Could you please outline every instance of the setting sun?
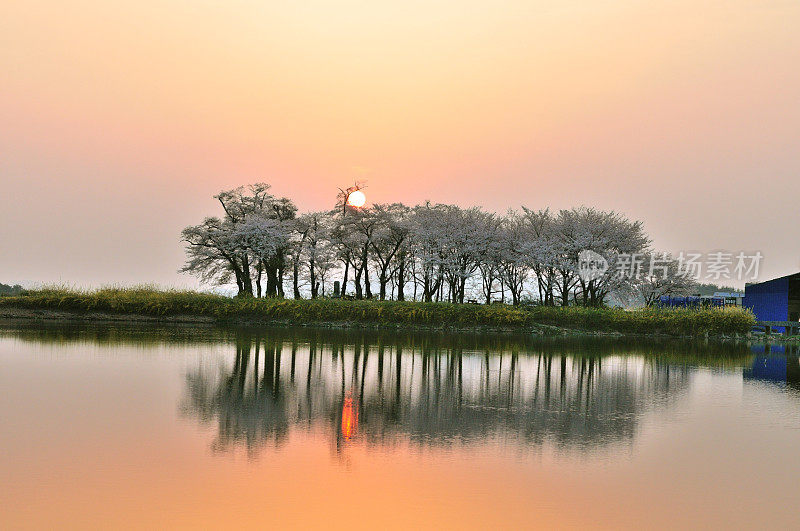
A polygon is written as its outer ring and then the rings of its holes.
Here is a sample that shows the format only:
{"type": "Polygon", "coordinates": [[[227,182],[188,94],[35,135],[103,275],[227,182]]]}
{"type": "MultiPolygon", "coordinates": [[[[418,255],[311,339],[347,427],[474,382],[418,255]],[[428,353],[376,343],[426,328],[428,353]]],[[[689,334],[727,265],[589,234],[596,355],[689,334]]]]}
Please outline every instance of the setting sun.
{"type": "Polygon", "coordinates": [[[359,208],[363,207],[366,202],[366,198],[364,193],[359,190],[355,190],[348,195],[347,204],[352,207],[359,208]]]}

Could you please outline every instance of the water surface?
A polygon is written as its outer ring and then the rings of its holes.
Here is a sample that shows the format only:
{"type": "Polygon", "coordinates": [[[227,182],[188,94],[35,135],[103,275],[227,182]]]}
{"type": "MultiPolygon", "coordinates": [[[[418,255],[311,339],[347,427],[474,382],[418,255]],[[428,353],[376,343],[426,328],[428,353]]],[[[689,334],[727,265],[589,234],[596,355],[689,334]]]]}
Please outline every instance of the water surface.
{"type": "Polygon", "coordinates": [[[303,330],[207,330],[191,328],[8,326],[0,328],[0,475],[0,528],[240,527],[385,528],[551,528],[556,527],[631,528],[799,526],[795,487],[800,471],[800,366],[795,352],[733,345],[635,342],[609,339],[545,341],[521,338],[303,330]]]}

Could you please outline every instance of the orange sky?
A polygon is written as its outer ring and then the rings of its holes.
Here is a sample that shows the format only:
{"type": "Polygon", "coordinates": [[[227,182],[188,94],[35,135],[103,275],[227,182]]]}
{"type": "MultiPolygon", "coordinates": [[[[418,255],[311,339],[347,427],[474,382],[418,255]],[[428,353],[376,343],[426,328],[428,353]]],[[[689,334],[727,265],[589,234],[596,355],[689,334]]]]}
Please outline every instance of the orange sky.
{"type": "Polygon", "coordinates": [[[369,201],[449,202],[501,211],[520,206],[559,208],[582,204],[620,210],[643,221],[658,247],[668,250],[760,250],[765,256],[762,278],[800,270],[800,249],[793,234],[800,223],[800,32],[800,3],[790,0],[572,1],[308,2],[145,0],[113,2],[5,0],[0,11],[0,282],[65,282],[81,285],[145,282],[192,286],[194,281],[175,273],[182,262],[179,229],[217,211],[210,195],[221,189],[260,180],[272,183],[276,193],[293,197],[302,210],[330,207],[337,187],[366,178],[369,201]]]}

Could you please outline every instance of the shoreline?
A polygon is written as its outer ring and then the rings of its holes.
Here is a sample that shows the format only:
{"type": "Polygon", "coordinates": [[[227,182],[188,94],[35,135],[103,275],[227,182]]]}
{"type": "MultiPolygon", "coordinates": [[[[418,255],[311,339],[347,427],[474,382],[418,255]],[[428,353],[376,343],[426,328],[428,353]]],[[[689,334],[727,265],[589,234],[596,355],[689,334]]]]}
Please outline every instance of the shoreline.
{"type": "Polygon", "coordinates": [[[544,336],[578,335],[620,337],[629,335],[616,332],[586,331],[541,324],[528,327],[509,327],[486,325],[458,326],[435,325],[400,323],[372,323],[353,321],[334,321],[294,322],[284,319],[259,318],[254,316],[219,318],[205,315],[183,314],[156,316],[146,314],[87,311],[59,310],[43,308],[20,308],[0,306],[0,323],[40,321],[50,323],[168,324],[185,325],[200,325],[212,327],[240,326],[291,327],[352,330],[384,330],[438,332],[458,332],[506,334],[526,334],[544,336]]]}
{"type": "MultiPolygon", "coordinates": [[[[751,334],[709,334],[701,336],[670,334],[659,332],[637,333],[570,328],[544,324],[536,324],[519,327],[508,327],[488,325],[454,326],[413,323],[374,323],[354,321],[334,321],[294,322],[283,319],[273,319],[250,316],[219,318],[206,315],[180,314],[156,316],[138,313],[121,313],[40,308],[25,308],[0,306],[0,324],[30,323],[67,324],[186,325],[206,328],[225,327],[265,327],[377,331],[418,332],[477,333],[496,335],[526,335],[534,337],[615,338],[646,339],[660,340],[664,339],[730,341],[743,341],[752,342],[760,338],[751,334]]],[[[770,343],[779,338],[772,337],[770,343]]]]}
{"type": "Polygon", "coordinates": [[[630,310],[615,308],[574,306],[562,307],[527,305],[516,306],[500,304],[484,305],[410,301],[318,299],[236,298],[189,291],[162,291],[143,288],[139,289],[103,289],[91,292],[60,290],[31,291],[15,297],[0,297],[0,318],[47,321],[158,323],[182,323],[207,326],[283,326],[340,329],[467,332],[489,334],[523,334],[533,336],[638,337],[646,338],[741,339],[749,337],[755,321],[752,313],[738,309],[664,309],[652,307],[630,310]]]}

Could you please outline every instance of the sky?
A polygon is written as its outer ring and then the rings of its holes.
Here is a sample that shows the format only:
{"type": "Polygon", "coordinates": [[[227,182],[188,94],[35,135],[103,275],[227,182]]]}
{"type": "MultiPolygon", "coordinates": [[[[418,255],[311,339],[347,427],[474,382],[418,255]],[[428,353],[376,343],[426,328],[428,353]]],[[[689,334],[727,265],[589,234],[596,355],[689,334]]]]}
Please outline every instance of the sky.
{"type": "Polygon", "coordinates": [[[219,191],[258,181],[270,182],[276,195],[292,197],[302,212],[331,207],[338,188],[365,179],[368,201],[416,203],[428,200],[503,211],[521,206],[557,209],[583,205],[616,210],[642,222],[659,250],[762,252],[761,280],[800,270],[800,54],[800,2],[793,0],[690,0],[364,1],[170,0],[72,1],[4,0],[0,5],[0,282],[31,286],[56,283],[80,287],[153,283],[165,286],[197,287],[195,280],[177,272],[183,262],[180,229],[219,212],[212,196],[219,191]]]}

